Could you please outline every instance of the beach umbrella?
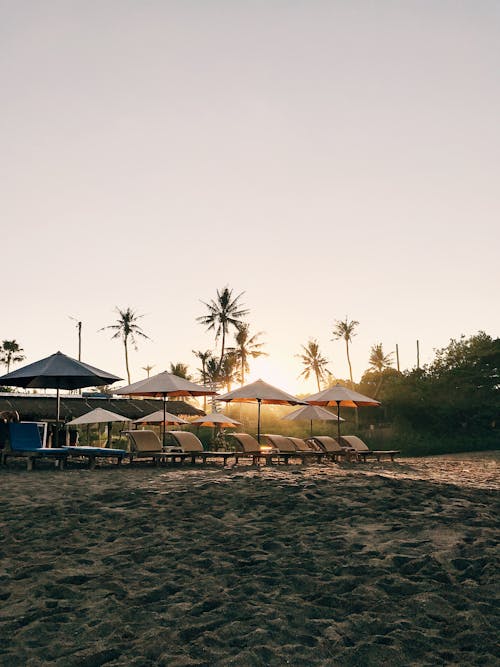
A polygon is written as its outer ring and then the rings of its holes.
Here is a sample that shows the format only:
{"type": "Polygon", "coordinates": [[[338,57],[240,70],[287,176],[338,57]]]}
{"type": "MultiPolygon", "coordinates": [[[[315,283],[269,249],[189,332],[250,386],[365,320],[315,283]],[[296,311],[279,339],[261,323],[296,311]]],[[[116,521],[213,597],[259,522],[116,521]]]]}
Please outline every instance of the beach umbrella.
{"type": "Polygon", "coordinates": [[[205,387],[191,382],[185,379],[165,371],[117,390],[116,394],[120,395],[161,397],[163,400],[163,412],[164,418],[162,424],[162,439],[165,440],[166,401],[167,397],[178,397],[215,395],[216,392],[205,387]]]}
{"type": "MultiPolygon", "coordinates": [[[[107,442],[110,443],[111,439],[110,424],[113,422],[123,422],[130,421],[129,418],[124,416],[102,408],[96,408],[66,423],[66,426],[79,425],[85,425],[89,426],[91,424],[106,423],[108,424],[107,433],[107,442]]],[[[87,430],[87,436],[88,434],[88,428],[87,430]]]]}
{"type": "Polygon", "coordinates": [[[163,412],[163,410],[159,410],[140,418],[136,419],[133,423],[137,424],[144,423],[163,423],[166,425],[173,425],[188,424],[191,423],[182,418],[178,416],[172,414],[168,412],[163,412]]]}
{"type": "Polygon", "coordinates": [[[228,402],[253,403],[257,401],[258,409],[258,426],[257,439],[260,444],[260,436],[261,404],[267,404],[290,405],[305,405],[305,402],[292,395],[265,382],[260,379],[254,382],[237,389],[217,398],[217,400],[228,402]]]}
{"type": "Polygon", "coordinates": [[[376,400],[363,395],[337,383],[336,385],[308,397],[304,399],[308,404],[326,407],[331,406],[337,406],[338,426],[338,438],[340,444],[340,406],[347,407],[380,406],[380,402],[376,400]]]}
{"type": "Polygon", "coordinates": [[[48,357],[36,362],[27,365],[0,377],[0,383],[7,386],[15,386],[27,388],[49,388],[56,389],[57,397],[57,425],[60,418],[60,389],[70,390],[92,386],[108,385],[122,379],[112,374],[72,358],[60,352],[56,352],[48,357]]]}
{"type": "Polygon", "coordinates": [[[189,423],[194,424],[200,426],[204,426],[214,428],[218,427],[221,428],[231,428],[241,424],[241,422],[235,420],[228,416],[222,413],[215,412],[202,416],[198,417],[189,423]]]}
{"type": "Polygon", "coordinates": [[[312,424],[313,420],[317,420],[326,421],[330,420],[337,421],[345,421],[344,419],[319,406],[313,405],[306,405],[283,417],[283,420],[310,420],[310,435],[313,436],[312,424]]]}

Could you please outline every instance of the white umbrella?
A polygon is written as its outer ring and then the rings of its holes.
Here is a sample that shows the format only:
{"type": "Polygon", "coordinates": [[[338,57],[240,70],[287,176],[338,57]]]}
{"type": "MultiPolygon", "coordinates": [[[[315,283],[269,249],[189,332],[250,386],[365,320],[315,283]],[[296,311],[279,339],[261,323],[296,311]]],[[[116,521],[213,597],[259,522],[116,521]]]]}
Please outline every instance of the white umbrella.
{"type": "Polygon", "coordinates": [[[241,424],[241,422],[237,421],[226,415],[222,413],[215,412],[206,415],[198,417],[189,423],[201,426],[227,428],[231,428],[241,424]]]}
{"type": "Polygon", "coordinates": [[[67,425],[81,425],[99,423],[105,423],[121,421],[131,421],[128,417],[100,408],[96,408],[68,422],[67,425]]]}
{"type": "Polygon", "coordinates": [[[330,420],[337,421],[345,421],[344,419],[319,406],[311,405],[307,405],[296,410],[282,418],[284,420],[310,420],[310,434],[312,437],[312,424],[313,420],[317,420],[326,421],[330,420]]]}
{"type": "MultiPolygon", "coordinates": [[[[305,399],[308,404],[322,406],[337,406],[337,415],[340,417],[340,406],[348,407],[369,406],[380,406],[381,402],[361,394],[339,384],[337,384],[332,387],[310,396],[305,399]]],[[[338,422],[338,438],[340,443],[340,418],[338,422]]]]}
{"type": "MultiPolygon", "coordinates": [[[[109,425],[112,422],[121,422],[130,421],[129,418],[107,410],[102,408],[96,408],[74,419],[66,424],[66,426],[73,425],[87,425],[99,423],[108,423],[108,429],[107,440],[109,445],[111,439],[111,435],[109,425]]],[[[89,434],[89,430],[87,427],[87,439],[89,434]]]]}
{"type": "Polygon", "coordinates": [[[306,403],[298,398],[259,379],[254,382],[237,389],[217,398],[219,400],[229,402],[257,402],[258,406],[258,428],[257,439],[260,444],[260,420],[261,404],[298,405],[305,405],[306,403]]]}
{"type": "Polygon", "coordinates": [[[150,414],[135,420],[133,423],[164,423],[165,425],[170,424],[188,424],[191,423],[178,416],[172,414],[168,412],[163,412],[161,409],[150,414]]]}

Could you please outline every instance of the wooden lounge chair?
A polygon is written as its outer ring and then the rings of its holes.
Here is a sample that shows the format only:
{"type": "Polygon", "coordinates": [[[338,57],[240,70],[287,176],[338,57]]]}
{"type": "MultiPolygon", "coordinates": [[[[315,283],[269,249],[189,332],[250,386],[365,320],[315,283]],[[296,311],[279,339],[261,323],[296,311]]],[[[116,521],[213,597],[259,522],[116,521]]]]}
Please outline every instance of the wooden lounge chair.
{"type": "Polygon", "coordinates": [[[181,446],[169,447],[164,449],[160,440],[154,431],[150,430],[126,430],[121,432],[129,438],[129,453],[130,461],[141,459],[147,459],[152,461],[157,464],[167,461],[182,461],[189,457],[182,451],[181,446]]]}
{"type": "Polygon", "coordinates": [[[293,437],[288,436],[288,438],[295,446],[297,451],[303,452],[309,456],[311,454],[317,458],[315,459],[319,462],[328,457],[328,454],[319,447],[319,445],[316,445],[301,438],[293,437]]]}
{"type": "Polygon", "coordinates": [[[349,460],[354,454],[354,450],[348,446],[343,448],[335,439],[330,436],[314,436],[311,438],[307,439],[307,442],[311,442],[322,449],[332,460],[337,461],[343,457],[349,460]]]}
{"type": "Polygon", "coordinates": [[[1,460],[2,465],[6,463],[8,458],[22,458],[26,460],[28,472],[32,470],[36,460],[43,459],[50,459],[55,461],[56,466],[62,469],[68,456],[67,448],[51,448],[43,447],[39,429],[36,423],[12,422],[8,424],[9,436],[9,446],[2,451],[1,460]]]}
{"type": "Polygon", "coordinates": [[[257,465],[260,461],[264,461],[269,466],[272,462],[273,456],[276,456],[277,452],[273,451],[266,451],[262,449],[260,444],[252,435],[245,433],[234,433],[234,432],[227,435],[234,438],[239,451],[235,453],[236,457],[236,463],[242,458],[251,457],[253,465],[257,465]]]}
{"type": "Polygon", "coordinates": [[[298,445],[293,438],[275,434],[263,434],[272,447],[277,451],[286,464],[288,464],[290,458],[299,458],[302,463],[313,460],[318,460],[318,452],[315,452],[304,443],[304,446],[298,445]]]}
{"type": "Polygon", "coordinates": [[[397,454],[400,454],[400,450],[370,450],[368,446],[357,436],[341,436],[341,444],[345,444],[354,450],[356,458],[364,461],[365,463],[368,457],[373,457],[380,461],[383,456],[389,456],[392,462],[397,454]]]}
{"type": "Polygon", "coordinates": [[[193,433],[189,431],[169,431],[167,435],[171,436],[177,446],[181,448],[183,452],[191,456],[192,463],[194,464],[197,458],[202,460],[203,463],[206,463],[208,459],[223,460],[223,465],[226,466],[228,458],[235,458],[235,452],[229,451],[220,451],[216,452],[204,450],[203,445],[197,436],[193,433]]]}

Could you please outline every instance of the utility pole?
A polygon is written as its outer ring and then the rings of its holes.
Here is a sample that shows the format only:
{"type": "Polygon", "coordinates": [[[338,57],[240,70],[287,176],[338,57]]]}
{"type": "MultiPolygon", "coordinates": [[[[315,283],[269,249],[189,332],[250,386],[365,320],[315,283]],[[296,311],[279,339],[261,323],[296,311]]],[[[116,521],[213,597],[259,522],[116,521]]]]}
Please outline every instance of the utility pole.
{"type": "Polygon", "coordinates": [[[396,355],[397,371],[400,372],[400,365],[399,352],[399,348],[397,343],[396,345],[396,355]]]}
{"type": "Polygon", "coordinates": [[[76,327],[78,331],[78,361],[81,361],[81,338],[82,326],[82,322],[75,318],[71,316],[69,316],[69,318],[77,323],[76,327]]]}
{"type": "Polygon", "coordinates": [[[420,355],[419,340],[416,341],[417,349],[417,370],[421,369],[420,368],[420,355]]]}

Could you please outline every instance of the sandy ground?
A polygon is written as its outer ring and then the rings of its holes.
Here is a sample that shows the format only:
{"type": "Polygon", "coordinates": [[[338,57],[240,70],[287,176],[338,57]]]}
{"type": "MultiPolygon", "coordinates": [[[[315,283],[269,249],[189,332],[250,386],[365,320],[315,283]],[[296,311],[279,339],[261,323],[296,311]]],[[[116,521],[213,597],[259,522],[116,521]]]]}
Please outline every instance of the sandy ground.
{"type": "Polygon", "coordinates": [[[0,666],[56,665],[62,667],[85,666],[302,665],[500,665],[500,655],[496,641],[499,624],[498,597],[499,452],[484,455],[406,459],[393,463],[261,467],[241,466],[231,471],[215,467],[156,468],[145,466],[54,471],[48,467],[28,473],[21,467],[0,471],[0,666]]]}

